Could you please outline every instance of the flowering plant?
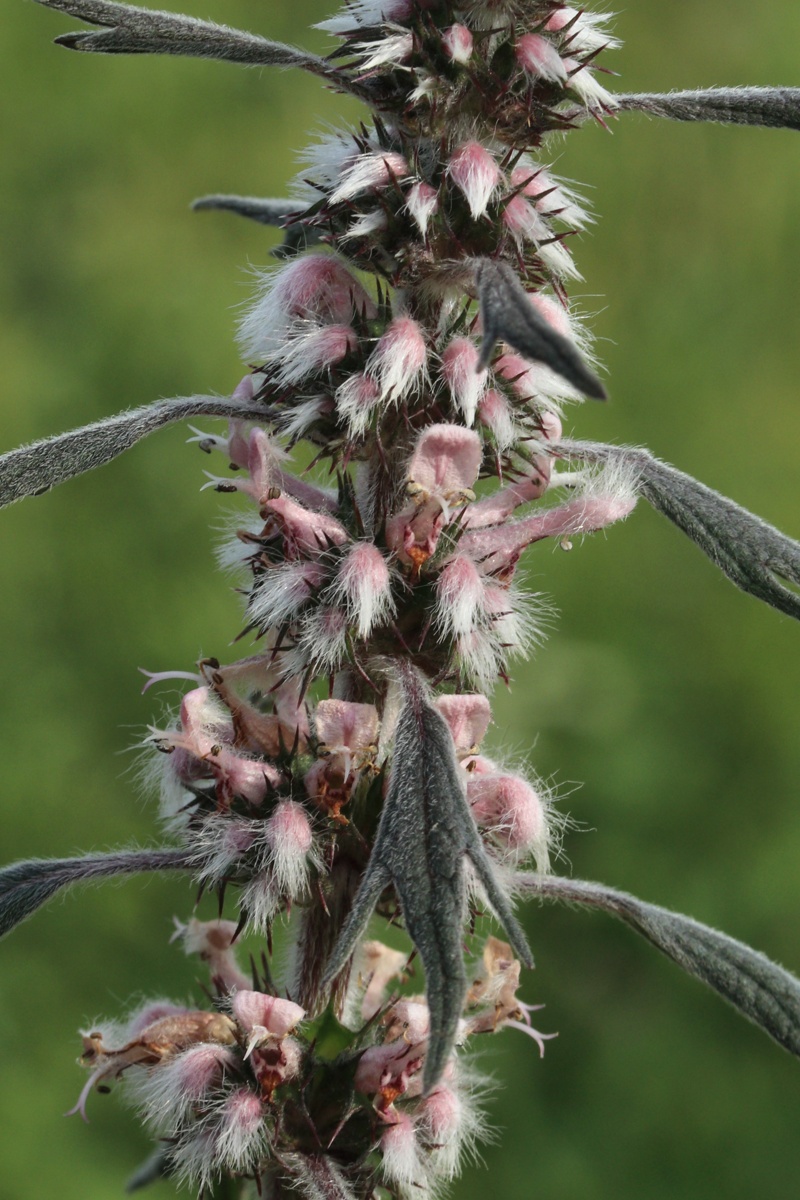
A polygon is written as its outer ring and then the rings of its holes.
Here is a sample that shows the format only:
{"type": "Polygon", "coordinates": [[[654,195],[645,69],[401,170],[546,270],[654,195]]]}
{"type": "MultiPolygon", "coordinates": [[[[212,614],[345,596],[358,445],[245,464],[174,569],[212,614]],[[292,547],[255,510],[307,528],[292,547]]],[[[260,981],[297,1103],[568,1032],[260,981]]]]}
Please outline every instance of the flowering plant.
{"type": "Polygon", "coordinates": [[[4,503],[35,493],[108,460],[160,426],[185,417],[227,416],[226,433],[194,432],[193,440],[232,467],[208,485],[248,497],[256,515],[221,552],[223,565],[244,572],[251,655],[236,663],[202,660],[174,720],[148,737],[171,845],[158,849],[15,865],[0,876],[4,930],[73,882],[140,871],[181,870],[235,906],[236,920],[181,923],[176,935],[209,966],[211,1000],[204,1008],[150,1001],[119,1023],[87,1030],[84,1045],[88,1092],[120,1079],[163,1144],[137,1182],[165,1173],[209,1189],[233,1177],[328,1196],[418,1192],[450,1178],[481,1131],[477,1079],[459,1049],[507,1025],[537,1034],[518,992],[520,967],[532,958],[511,901],[526,893],[602,908],[622,918],[796,1053],[798,983],[760,955],[710,929],[601,886],[549,875],[549,847],[559,826],[545,787],[486,758],[479,747],[491,719],[487,692],[512,655],[536,642],[546,616],[515,582],[520,554],[535,542],[590,533],[628,515],[641,495],[696,541],[739,587],[796,617],[799,547],[762,521],[646,452],[563,438],[561,405],[604,394],[586,335],[566,299],[566,281],[576,274],[565,236],[588,220],[579,198],[541,160],[546,136],[634,109],[680,119],[797,126],[798,99],[791,89],[738,89],[664,96],[611,94],[598,79],[599,54],[614,45],[605,21],[552,2],[524,6],[352,5],[325,26],[342,41],[331,59],[200,22],[93,0],[45,2],[100,28],[58,39],[73,49],[119,53],[158,52],[302,67],[371,107],[370,126],[325,138],[312,151],[289,201],[207,197],[199,207],[229,209],[284,229],[283,266],[267,274],[241,333],[250,370],[229,398],[202,396],[158,404],[4,456],[0,484],[4,503]],[[270,942],[274,922],[297,909],[292,977],[276,982],[268,956],[246,976],[234,942],[246,928],[270,942]],[[424,971],[424,994],[408,995],[409,955],[366,936],[373,913],[405,928],[424,971]],[[508,938],[462,949],[475,918],[488,907],[508,938]],[[329,479],[291,470],[289,454],[306,440],[329,479]]]}

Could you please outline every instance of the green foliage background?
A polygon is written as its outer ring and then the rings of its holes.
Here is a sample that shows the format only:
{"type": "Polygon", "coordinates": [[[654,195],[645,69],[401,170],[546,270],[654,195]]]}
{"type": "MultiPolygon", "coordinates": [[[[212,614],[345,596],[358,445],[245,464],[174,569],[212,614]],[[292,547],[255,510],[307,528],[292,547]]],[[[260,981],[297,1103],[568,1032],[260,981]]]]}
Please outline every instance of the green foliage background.
{"type": "MultiPolygon", "coordinates": [[[[0,339],[3,449],[159,396],[232,388],[241,373],[232,335],[237,308],[248,296],[247,264],[266,264],[274,235],[229,216],[188,213],[193,196],[217,190],[280,196],[310,130],[358,111],[308,77],[197,62],[80,58],[48,44],[75,23],[20,0],[4,5],[0,66],[0,339]]],[[[562,870],[614,884],[723,928],[800,970],[800,812],[797,804],[800,629],[733,589],[673,528],[648,510],[565,554],[543,545],[529,556],[530,585],[553,595],[562,614],[552,639],[498,696],[494,740],[556,780],[579,830],[568,835],[562,870]]],[[[629,115],[606,132],[591,126],[554,148],[561,173],[585,182],[601,219],[577,247],[585,297],[609,372],[612,403],[573,412],[578,435],[644,444],[798,536],[800,137],[788,132],[672,125],[629,115]]],[[[239,622],[238,600],[212,567],[212,533],[225,508],[214,493],[197,494],[204,461],[173,428],[98,473],[2,514],[3,776],[2,860],[153,840],[153,805],[139,798],[126,749],[161,709],[158,696],[140,697],[137,667],[189,669],[200,654],[225,654],[239,622]]],[[[526,917],[538,965],[523,994],[546,1005],[539,1024],[560,1034],[540,1063],[533,1045],[509,1031],[483,1051],[500,1087],[490,1109],[501,1138],[453,1189],[460,1200],[492,1193],[510,1200],[656,1200],[793,1196],[799,1165],[800,1066],[635,937],[602,917],[532,906],[526,917]]],[[[148,1148],[132,1117],[112,1099],[93,1098],[90,1127],[61,1119],[80,1087],[75,1028],[144,994],[190,995],[196,968],[168,945],[171,913],[185,914],[192,900],[181,883],[135,881],[70,897],[18,931],[0,950],[0,1195],[6,1200],[108,1200],[148,1148]]],[[[626,89],[664,89],[726,83],[800,83],[800,10],[794,0],[775,0],[757,12],[750,0],[633,0],[616,24],[627,45],[611,59],[626,89]]],[[[194,13],[322,48],[323,38],[304,29],[330,12],[317,0],[274,6],[258,0],[185,0],[194,13]]]]}

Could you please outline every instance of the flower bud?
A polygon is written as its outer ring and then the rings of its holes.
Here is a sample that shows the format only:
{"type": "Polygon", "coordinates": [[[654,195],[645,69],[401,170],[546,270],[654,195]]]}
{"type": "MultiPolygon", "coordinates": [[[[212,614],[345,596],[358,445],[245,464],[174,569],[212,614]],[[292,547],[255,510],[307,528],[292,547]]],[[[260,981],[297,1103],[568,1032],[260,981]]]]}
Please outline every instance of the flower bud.
{"type": "Polygon", "coordinates": [[[468,141],[457,148],[447,166],[448,173],[456,186],[463,194],[469,206],[472,217],[476,220],[485,214],[487,207],[500,185],[502,177],[500,169],[492,154],[476,141],[468,141]]]}
{"type": "Polygon", "coordinates": [[[442,45],[445,52],[451,60],[461,65],[466,64],[472,55],[473,49],[473,35],[466,26],[457,23],[447,28],[442,35],[442,45]]]}

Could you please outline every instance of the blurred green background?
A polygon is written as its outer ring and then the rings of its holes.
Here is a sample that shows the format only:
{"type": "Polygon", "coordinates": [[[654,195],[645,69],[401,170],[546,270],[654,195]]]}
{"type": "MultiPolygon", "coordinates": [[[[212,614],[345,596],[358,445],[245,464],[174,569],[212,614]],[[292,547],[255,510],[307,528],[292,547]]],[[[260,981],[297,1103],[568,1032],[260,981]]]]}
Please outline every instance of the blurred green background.
{"type": "MultiPolygon", "coordinates": [[[[0,335],[3,449],[160,396],[233,388],[241,371],[232,335],[238,306],[249,296],[248,265],[266,264],[274,235],[235,217],[186,211],[193,196],[216,190],[280,196],[311,130],[358,110],[305,76],[172,60],[119,60],[74,56],[48,43],[76,23],[21,0],[4,5],[0,66],[0,335]]],[[[562,614],[555,633],[532,663],[517,668],[513,692],[498,691],[495,740],[555,780],[576,823],[560,869],[619,886],[723,928],[800,970],[800,738],[797,733],[800,629],[737,591],[668,523],[644,508],[627,523],[564,554],[543,545],[528,560],[531,586],[552,594],[562,614]]],[[[612,403],[574,412],[578,435],[643,444],[798,536],[800,137],[790,132],[675,125],[627,116],[608,134],[593,125],[552,150],[562,174],[585,182],[600,221],[575,249],[587,282],[580,288],[609,370],[612,403]]],[[[161,709],[159,696],[140,697],[137,667],[190,669],[200,654],[224,654],[239,625],[238,599],[212,566],[213,532],[225,508],[214,493],[197,494],[205,465],[179,427],[164,432],[108,468],[2,514],[0,620],[4,642],[2,859],[99,849],[154,837],[153,804],[139,797],[126,750],[161,709]]],[[[483,1051],[500,1087],[490,1110],[500,1138],[453,1188],[459,1200],[485,1195],[556,1200],[789,1197],[796,1194],[800,1149],[800,1066],[633,935],[602,917],[532,906],[526,916],[538,966],[523,995],[546,1006],[539,1025],[560,1032],[542,1060],[511,1031],[483,1051]]],[[[81,1085],[75,1029],[101,1014],[116,1015],[132,996],[192,994],[196,968],[167,945],[172,913],[186,914],[191,900],[182,884],[152,880],[78,894],[26,924],[0,951],[0,1197],[5,1200],[108,1200],[148,1150],[134,1119],[113,1099],[93,1098],[90,1127],[62,1118],[81,1085]]],[[[616,22],[626,47],[610,59],[628,90],[743,83],[800,83],[800,6],[780,0],[756,10],[750,0],[638,0],[616,22]]],[[[317,0],[272,6],[260,0],[186,0],[194,13],[323,49],[327,42],[304,29],[331,11],[317,0]]]]}

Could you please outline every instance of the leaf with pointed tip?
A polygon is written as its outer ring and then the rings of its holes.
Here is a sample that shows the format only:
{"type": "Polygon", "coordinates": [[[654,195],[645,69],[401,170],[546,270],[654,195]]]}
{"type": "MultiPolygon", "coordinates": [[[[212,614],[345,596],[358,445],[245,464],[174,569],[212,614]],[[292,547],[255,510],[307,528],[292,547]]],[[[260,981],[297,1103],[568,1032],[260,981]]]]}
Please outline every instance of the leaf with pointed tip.
{"type": "Polygon", "coordinates": [[[230,211],[266,225],[282,227],[289,223],[288,218],[298,214],[297,204],[287,199],[277,199],[250,197],[222,194],[215,194],[199,198],[192,203],[191,207],[193,211],[214,210],[230,211]]]}
{"type": "Polygon", "coordinates": [[[245,420],[263,420],[265,410],[254,401],[248,402],[213,396],[194,396],[163,400],[98,421],[87,426],[48,438],[0,455],[0,509],[28,496],[42,494],[59,484],[111,461],[150,434],[171,423],[193,416],[203,415],[245,420]]]}
{"type": "Polygon", "coordinates": [[[800,619],[800,596],[781,583],[781,578],[800,587],[800,544],[757,516],[688,475],[657,459],[644,449],[612,446],[599,443],[562,441],[554,449],[555,454],[592,462],[620,463],[635,469],[638,475],[637,491],[653,506],[688,535],[738,588],[796,619],[800,619]]]}
{"type": "Polygon", "coordinates": [[[540,362],[565,379],[583,394],[602,400],[608,396],[601,382],[585,362],[573,343],[554,329],[534,308],[519,280],[508,264],[485,258],[476,261],[475,271],[482,326],[482,343],[478,371],[488,367],[495,344],[501,340],[526,358],[540,362]]]}
{"type": "Polygon", "coordinates": [[[690,122],[712,122],[800,130],[800,88],[744,87],[726,88],[722,87],[690,91],[679,91],[663,94],[658,93],[622,94],[613,97],[614,109],[618,111],[640,111],[649,115],[690,122]]]}
{"type": "Polygon", "coordinates": [[[284,228],[284,242],[272,252],[275,257],[288,258],[320,241],[319,230],[309,228],[297,221],[288,220],[299,213],[296,204],[289,200],[266,199],[228,195],[210,195],[194,201],[191,207],[194,211],[213,210],[229,211],[267,225],[284,228]]]}
{"type": "Polygon", "coordinates": [[[345,91],[360,95],[363,90],[323,58],[294,47],[192,17],[101,0],[35,0],[41,5],[105,28],[100,32],[76,32],[56,37],[56,43],[70,49],[87,52],[117,54],[161,54],[216,59],[247,65],[273,65],[281,67],[298,67],[312,72],[345,91]]]}
{"type": "Polygon", "coordinates": [[[368,865],[326,972],[323,986],[328,986],[345,965],[366,927],[381,892],[391,882],[400,902],[406,928],[421,957],[425,972],[430,1034],[424,1072],[424,1089],[429,1092],[440,1078],[453,1047],[467,988],[462,946],[466,896],[464,858],[470,858],[514,950],[527,966],[533,964],[526,938],[500,886],[466,800],[462,773],[456,761],[452,737],[446,722],[430,702],[417,675],[408,670],[403,679],[404,701],[398,720],[388,790],[368,865]]]}
{"type": "Polygon", "coordinates": [[[109,877],[159,871],[191,870],[190,858],[184,851],[172,849],[119,851],[68,859],[32,859],[13,864],[0,870],[0,938],[31,915],[62,889],[78,884],[109,877]]]}
{"type": "Polygon", "coordinates": [[[521,874],[514,881],[522,890],[546,899],[559,900],[609,912],[627,923],[687,972],[708,985],[788,1051],[800,1058],[800,980],[759,952],[732,938],[692,919],[599,884],[556,877],[521,874]]]}

